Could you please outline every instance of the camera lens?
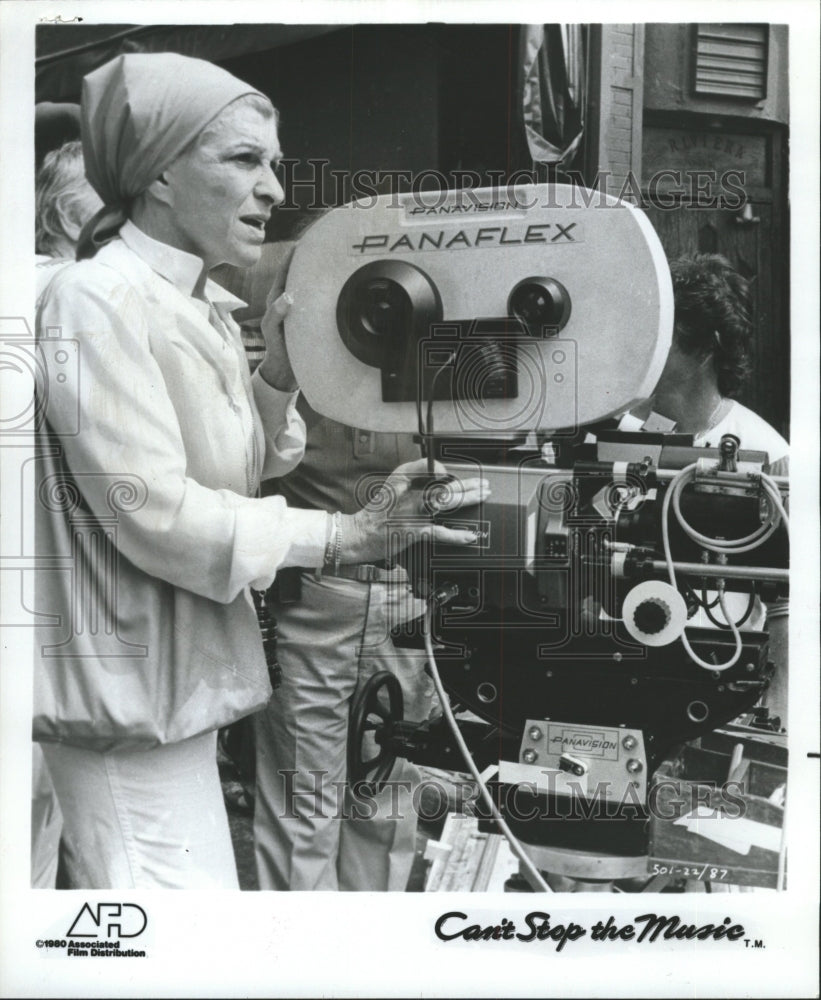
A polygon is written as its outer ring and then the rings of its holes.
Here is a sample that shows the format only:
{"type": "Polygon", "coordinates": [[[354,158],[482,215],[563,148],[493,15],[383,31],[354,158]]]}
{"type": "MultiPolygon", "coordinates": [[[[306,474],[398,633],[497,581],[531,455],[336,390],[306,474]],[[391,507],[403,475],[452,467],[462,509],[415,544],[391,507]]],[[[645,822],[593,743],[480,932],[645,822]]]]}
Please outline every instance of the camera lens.
{"type": "Polygon", "coordinates": [[[531,337],[555,336],[567,323],[571,312],[571,302],[569,294],[564,286],[555,279],[543,277],[529,277],[518,283],[511,292],[508,301],[508,314],[515,317],[525,324],[531,337]]]}
{"type": "Polygon", "coordinates": [[[337,325],[343,341],[354,356],[370,366],[381,367],[391,355],[413,346],[414,333],[418,330],[427,333],[429,323],[441,320],[441,303],[437,290],[426,274],[418,268],[405,262],[375,261],[361,267],[347,280],[341,291],[337,305],[337,325]]]}
{"type": "Polygon", "coordinates": [[[405,311],[409,303],[406,295],[396,283],[388,279],[374,279],[361,287],[356,295],[354,308],[363,329],[373,335],[387,335],[393,330],[401,328],[405,311]]]}

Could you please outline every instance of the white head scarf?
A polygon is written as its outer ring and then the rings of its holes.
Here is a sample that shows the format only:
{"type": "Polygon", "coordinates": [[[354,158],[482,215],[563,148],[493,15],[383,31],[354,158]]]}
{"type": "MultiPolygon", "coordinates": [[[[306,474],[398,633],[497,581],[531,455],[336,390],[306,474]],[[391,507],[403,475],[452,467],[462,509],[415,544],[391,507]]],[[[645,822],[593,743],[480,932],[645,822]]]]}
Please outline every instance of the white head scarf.
{"type": "Polygon", "coordinates": [[[266,96],[213,63],[172,53],[122,54],[84,77],[81,106],[81,126],[86,173],[90,183],[102,199],[105,206],[84,228],[76,258],[92,257],[100,247],[114,237],[126,219],[131,201],[157,179],[198,134],[231,103],[245,95],[257,95],[270,104],[266,96]]]}

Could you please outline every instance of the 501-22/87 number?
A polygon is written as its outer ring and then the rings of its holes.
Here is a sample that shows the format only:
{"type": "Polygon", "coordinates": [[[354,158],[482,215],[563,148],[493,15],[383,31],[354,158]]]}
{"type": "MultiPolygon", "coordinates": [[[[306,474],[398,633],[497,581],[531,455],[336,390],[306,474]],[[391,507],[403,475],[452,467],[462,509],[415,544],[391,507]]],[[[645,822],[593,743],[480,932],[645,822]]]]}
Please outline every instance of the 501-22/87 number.
{"type": "Polygon", "coordinates": [[[711,881],[721,881],[728,875],[729,869],[711,865],[698,866],[674,864],[662,864],[658,862],[653,862],[650,874],[657,875],[665,875],[711,881]]]}

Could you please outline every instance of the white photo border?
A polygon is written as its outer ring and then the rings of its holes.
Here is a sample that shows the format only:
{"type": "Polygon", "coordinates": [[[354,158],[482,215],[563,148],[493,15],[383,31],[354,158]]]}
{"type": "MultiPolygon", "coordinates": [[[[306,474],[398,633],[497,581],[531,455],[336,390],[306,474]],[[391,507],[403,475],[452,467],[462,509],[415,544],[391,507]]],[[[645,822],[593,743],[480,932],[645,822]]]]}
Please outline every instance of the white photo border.
{"type": "MultiPolygon", "coordinates": [[[[569,12],[577,21],[761,21],[790,25],[790,145],[792,377],[791,507],[793,534],[791,620],[789,879],[785,893],[558,896],[550,900],[515,895],[357,894],[36,891],[29,888],[31,638],[24,629],[6,629],[2,635],[0,781],[0,885],[0,996],[542,996],[811,996],[817,989],[819,868],[818,863],[819,676],[818,633],[818,426],[819,12],[812,0],[619,4],[581,0],[569,12]],[[727,916],[744,926],[749,945],[721,942],[591,943],[588,936],[558,952],[553,942],[441,942],[432,931],[436,918],[447,910],[465,912],[478,923],[498,923],[504,916],[522,923],[530,910],[547,911],[553,924],[573,921],[585,927],[611,914],[624,923],[643,913],[679,914],[687,922],[720,922],[727,916]],[[127,902],[144,908],[150,923],[142,942],[147,959],[119,962],[69,961],[36,946],[36,940],[59,938],[84,902],[127,902]]],[[[23,317],[33,325],[33,174],[34,28],[45,19],[81,17],[88,23],[345,23],[434,21],[531,22],[558,20],[569,10],[554,4],[471,0],[396,2],[170,2],[166,0],[76,0],[67,3],[5,0],[0,5],[0,132],[2,136],[0,318],[23,317]]],[[[1,552],[14,552],[21,522],[3,517],[1,552]]],[[[3,474],[19,468],[6,448],[0,447],[3,474]]],[[[4,515],[9,491],[15,488],[14,474],[3,482],[4,515]]]]}

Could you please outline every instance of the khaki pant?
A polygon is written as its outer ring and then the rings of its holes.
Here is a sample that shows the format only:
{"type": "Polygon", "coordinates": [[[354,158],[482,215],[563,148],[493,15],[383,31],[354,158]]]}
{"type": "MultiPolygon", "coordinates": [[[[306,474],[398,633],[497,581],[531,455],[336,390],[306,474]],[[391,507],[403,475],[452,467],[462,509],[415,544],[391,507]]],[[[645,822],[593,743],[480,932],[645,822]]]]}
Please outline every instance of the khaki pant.
{"type": "Polygon", "coordinates": [[[406,720],[419,721],[428,718],[434,684],[424,672],[424,651],[395,648],[389,629],[420,615],[424,604],[411,596],[407,583],[363,583],[325,575],[319,582],[310,572],[302,573],[302,594],[299,602],[274,609],[279,631],[278,654],[284,681],[275,692],[267,709],[256,716],[257,774],[255,818],[255,846],[260,889],[404,891],[414,857],[416,822],[411,789],[419,783],[418,769],[398,758],[387,788],[371,802],[359,807],[347,790],[346,753],[349,715],[355,695],[371,675],[387,669],[399,679],[404,695],[406,720]]]}

